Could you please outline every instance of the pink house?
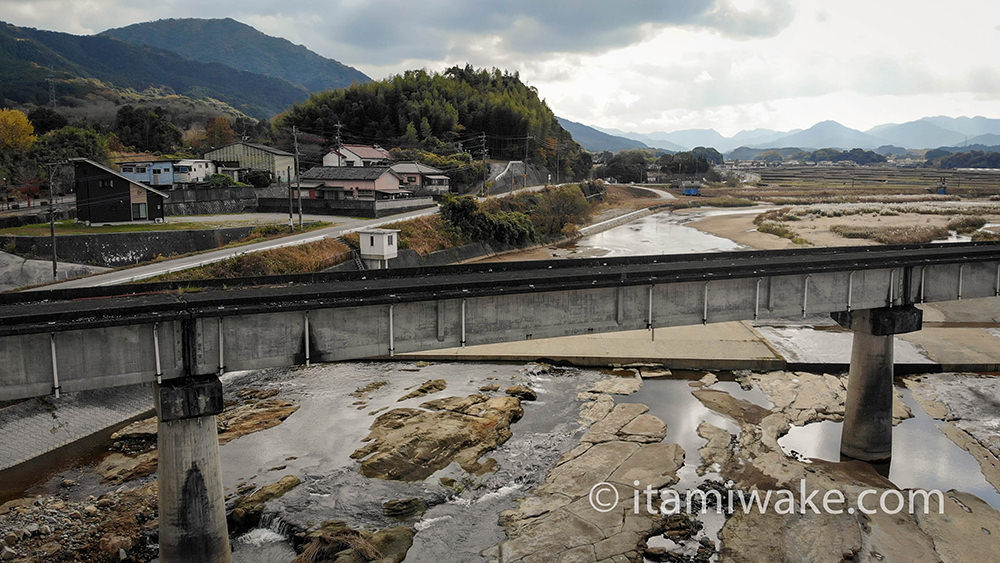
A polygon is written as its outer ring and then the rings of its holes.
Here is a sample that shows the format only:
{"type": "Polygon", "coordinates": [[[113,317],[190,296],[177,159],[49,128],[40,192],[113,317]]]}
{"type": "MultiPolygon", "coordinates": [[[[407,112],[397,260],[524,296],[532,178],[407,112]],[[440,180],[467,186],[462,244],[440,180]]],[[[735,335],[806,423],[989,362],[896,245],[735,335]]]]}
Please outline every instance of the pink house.
{"type": "Polygon", "coordinates": [[[411,191],[400,189],[399,178],[387,167],[336,167],[320,166],[311,169],[301,175],[302,188],[308,189],[309,198],[318,199],[374,199],[383,200],[409,197],[411,191]]]}

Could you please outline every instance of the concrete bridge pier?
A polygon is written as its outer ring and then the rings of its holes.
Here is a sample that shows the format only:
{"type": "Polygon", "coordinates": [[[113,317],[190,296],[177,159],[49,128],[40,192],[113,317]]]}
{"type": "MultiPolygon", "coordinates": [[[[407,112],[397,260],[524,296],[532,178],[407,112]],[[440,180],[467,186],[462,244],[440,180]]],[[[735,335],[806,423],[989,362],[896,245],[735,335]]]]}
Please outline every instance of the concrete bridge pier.
{"type": "Polygon", "coordinates": [[[893,335],[920,330],[922,323],[922,311],[911,305],[838,312],[831,315],[840,325],[854,332],[844,420],[840,447],[842,456],[873,463],[886,463],[891,459],[892,446],[893,354],[893,335]]]}
{"type": "Polygon", "coordinates": [[[204,563],[231,562],[231,554],[226,519],[216,421],[216,416],[224,409],[222,383],[216,375],[167,380],[153,387],[158,419],[158,484],[160,561],[165,563],[194,562],[204,563]]]}

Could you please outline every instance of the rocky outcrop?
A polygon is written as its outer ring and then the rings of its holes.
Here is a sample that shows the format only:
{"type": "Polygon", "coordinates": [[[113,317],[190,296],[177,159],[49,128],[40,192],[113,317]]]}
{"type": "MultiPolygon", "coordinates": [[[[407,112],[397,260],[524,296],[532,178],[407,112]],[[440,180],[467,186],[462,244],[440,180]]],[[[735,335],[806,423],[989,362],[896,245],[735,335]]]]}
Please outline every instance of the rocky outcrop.
{"type": "Polygon", "coordinates": [[[444,390],[447,385],[446,381],[442,379],[438,379],[434,380],[428,380],[412,391],[401,397],[396,402],[401,402],[413,398],[421,397],[444,390]]]}
{"type": "MultiPolygon", "coordinates": [[[[544,483],[533,490],[531,496],[521,500],[517,509],[505,511],[500,517],[508,538],[487,554],[506,562],[526,561],[641,561],[646,538],[665,529],[666,523],[662,516],[633,511],[634,494],[648,485],[656,489],[677,483],[677,472],[684,463],[684,450],[676,444],[662,444],[667,426],[659,419],[646,413],[647,406],[630,403],[615,405],[609,396],[584,393],[581,398],[592,400],[581,408],[581,417],[596,419],[578,447],[566,453],[548,473],[544,483]],[[605,489],[595,498],[592,491],[596,485],[605,489]]],[[[608,384],[595,387],[615,392],[619,386],[608,384]]],[[[631,381],[624,377],[606,381],[631,381]]]]}
{"type": "Polygon", "coordinates": [[[289,491],[293,489],[301,483],[300,479],[293,475],[288,475],[273,483],[262,487],[248,494],[240,496],[233,501],[231,510],[228,515],[229,533],[234,534],[248,530],[258,525],[267,502],[279,498],[289,491]]]}
{"type": "Polygon", "coordinates": [[[364,476],[403,481],[419,481],[455,461],[468,473],[480,474],[493,470],[496,461],[489,459],[482,463],[478,461],[483,455],[511,437],[510,425],[522,416],[523,410],[518,399],[510,396],[490,397],[480,394],[464,397],[450,397],[422,403],[420,408],[398,408],[379,415],[372,424],[365,446],[352,453],[351,457],[360,461],[360,471],[364,476]]]}
{"type": "MultiPolygon", "coordinates": [[[[157,418],[151,417],[131,424],[111,435],[112,449],[116,450],[99,463],[97,470],[104,482],[117,484],[151,475],[156,472],[158,456],[156,451],[157,433],[157,418]]],[[[286,400],[257,398],[273,396],[277,391],[247,388],[236,393],[242,398],[242,402],[227,407],[225,411],[216,417],[220,445],[224,444],[243,436],[279,425],[299,408],[295,403],[286,400]]]]}

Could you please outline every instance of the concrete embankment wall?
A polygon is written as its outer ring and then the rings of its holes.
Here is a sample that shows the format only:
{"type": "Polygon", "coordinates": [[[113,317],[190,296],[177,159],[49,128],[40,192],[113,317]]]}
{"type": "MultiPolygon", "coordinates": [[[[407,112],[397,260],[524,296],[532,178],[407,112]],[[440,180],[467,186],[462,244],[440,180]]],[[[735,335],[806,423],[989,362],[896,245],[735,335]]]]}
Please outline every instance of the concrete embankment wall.
{"type": "Polygon", "coordinates": [[[164,213],[169,216],[234,213],[256,209],[259,190],[251,187],[236,187],[224,188],[199,187],[168,191],[169,198],[164,201],[164,213]]]}
{"type": "MultiPolygon", "coordinates": [[[[255,227],[238,227],[213,230],[179,231],[157,231],[71,235],[58,235],[56,253],[59,260],[76,263],[110,267],[120,267],[154,259],[158,256],[169,256],[213,249],[246,237],[255,227]]],[[[16,254],[51,258],[51,238],[42,236],[8,236],[0,236],[0,248],[13,243],[16,254]]]]}
{"type": "MultiPolygon", "coordinates": [[[[332,215],[342,215],[358,217],[376,218],[434,206],[436,203],[429,197],[395,200],[338,200],[304,199],[301,202],[303,213],[309,214],[332,215]]],[[[287,213],[289,209],[289,203],[287,198],[260,197],[258,201],[258,210],[262,212],[287,213]]],[[[292,203],[292,208],[296,213],[299,208],[299,202],[296,198],[292,203]]]]}

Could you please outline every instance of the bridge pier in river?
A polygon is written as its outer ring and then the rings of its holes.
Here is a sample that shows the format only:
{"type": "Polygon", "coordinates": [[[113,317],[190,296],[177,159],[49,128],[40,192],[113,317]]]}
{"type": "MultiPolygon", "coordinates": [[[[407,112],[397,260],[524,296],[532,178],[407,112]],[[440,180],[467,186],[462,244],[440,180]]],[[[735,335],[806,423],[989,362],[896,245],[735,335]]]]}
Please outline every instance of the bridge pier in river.
{"type": "Polygon", "coordinates": [[[840,325],[853,331],[853,342],[840,450],[843,457],[874,463],[887,463],[891,459],[892,439],[893,364],[893,335],[921,330],[923,312],[912,305],[903,306],[836,312],[831,315],[840,325]]]}
{"type": "Polygon", "coordinates": [[[222,483],[216,417],[224,409],[222,383],[213,375],[167,380],[153,386],[158,420],[158,485],[160,561],[166,563],[185,562],[228,563],[231,559],[222,483]]]}

